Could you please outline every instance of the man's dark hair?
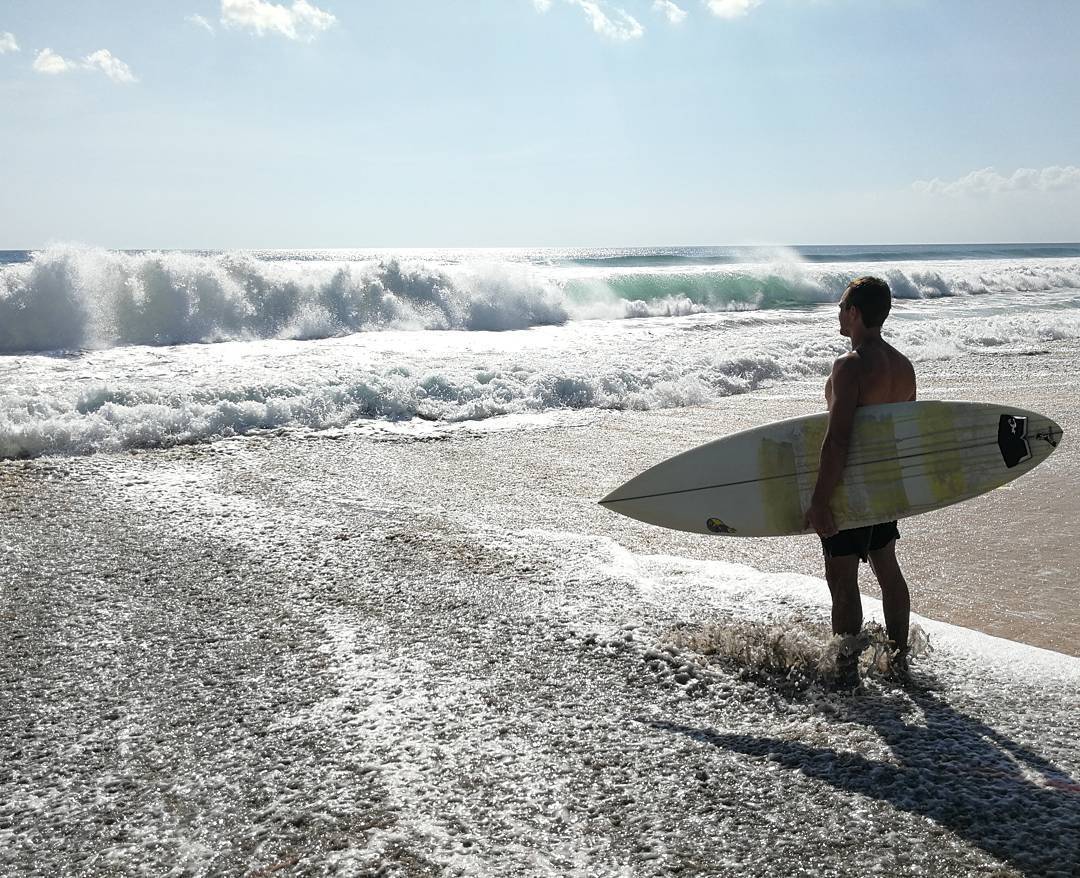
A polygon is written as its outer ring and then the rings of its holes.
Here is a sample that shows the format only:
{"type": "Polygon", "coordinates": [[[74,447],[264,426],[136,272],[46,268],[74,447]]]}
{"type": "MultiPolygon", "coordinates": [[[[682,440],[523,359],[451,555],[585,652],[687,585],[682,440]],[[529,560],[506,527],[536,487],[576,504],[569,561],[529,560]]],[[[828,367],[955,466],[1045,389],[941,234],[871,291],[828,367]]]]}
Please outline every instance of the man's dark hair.
{"type": "Polygon", "coordinates": [[[887,282],[880,278],[872,276],[864,276],[851,281],[845,293],[847,307],[855,306],[859,308],[865,326],[869,328],[880,328],[890,312],[891,306],[891,292],[887,282]]]}

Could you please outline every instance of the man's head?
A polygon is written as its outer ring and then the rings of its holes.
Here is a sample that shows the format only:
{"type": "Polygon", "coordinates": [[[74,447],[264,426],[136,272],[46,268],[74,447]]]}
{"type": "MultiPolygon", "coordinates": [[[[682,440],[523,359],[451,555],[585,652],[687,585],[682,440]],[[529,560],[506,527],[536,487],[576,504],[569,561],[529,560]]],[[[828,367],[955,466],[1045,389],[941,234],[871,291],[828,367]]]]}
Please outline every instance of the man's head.
{"type": "Polygon", "coordinates": [[[864,276],[856,279],[849,284],[840,301],[840,315],[841,335],[850,336],[854,322],[861,319],[863,326],[867,329],[879,329],[889,314],[891,307],[891,292],[887,283],[882,279],[872,276],[864,276]]]}

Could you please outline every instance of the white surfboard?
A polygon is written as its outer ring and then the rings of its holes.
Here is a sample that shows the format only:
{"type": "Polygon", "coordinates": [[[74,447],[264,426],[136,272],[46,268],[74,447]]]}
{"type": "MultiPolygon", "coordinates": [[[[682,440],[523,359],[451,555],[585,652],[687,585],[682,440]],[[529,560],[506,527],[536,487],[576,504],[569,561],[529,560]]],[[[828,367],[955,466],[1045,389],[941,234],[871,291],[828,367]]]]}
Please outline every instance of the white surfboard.
{"type": "MultiPolygon", "coordinates": [[[[1042,415],[1010,406],[967,402],[919,401],[861,407],[856,412],[850,449],[843,476],[830,504],[839,529],[858,527],[911,516],[965,500],[1005,484],[1035,467],[1055,449],[1064,432],[1054,421],[1042,415]]],[[[817,477],[820,449],[827,426],[826,412],[769,424],[719,439],[665,460],[616,489],[599,501],[612,510],[647,523],[689,532],[738,536],[770,536],[803,533],[803,520],[817,477]]]]}

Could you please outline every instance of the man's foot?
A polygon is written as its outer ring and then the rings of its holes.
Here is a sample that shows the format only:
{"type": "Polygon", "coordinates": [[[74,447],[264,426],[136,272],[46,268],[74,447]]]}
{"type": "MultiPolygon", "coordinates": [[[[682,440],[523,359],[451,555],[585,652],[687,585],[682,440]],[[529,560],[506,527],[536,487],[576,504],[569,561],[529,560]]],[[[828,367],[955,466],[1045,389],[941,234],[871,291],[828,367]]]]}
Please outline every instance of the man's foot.
{"type": "Polygon", "coordinates": [[[840,690],[849,690],[856,689],[860,685],[859,662],[859,657],[869,644],[869,637],[863,631],[856,635],[843,635],[837,648],[836,667],[836,688],[840,690]]]}
{"type": "Polygon", "coordinates": [[[909,662],[909,652],[905,649],[888,654],[888,669],[891,676],[902,683],[908,683],[912,680],[909,662]]]}
{"type": "Polygon", "coordinates": [[[856,655],[853,659],[839,659],[837,662],[837,670],[834,688],[841,691],[848,691],[857,689],[860,685],[861,681],[858,668],[858,659],[856,655]]]}

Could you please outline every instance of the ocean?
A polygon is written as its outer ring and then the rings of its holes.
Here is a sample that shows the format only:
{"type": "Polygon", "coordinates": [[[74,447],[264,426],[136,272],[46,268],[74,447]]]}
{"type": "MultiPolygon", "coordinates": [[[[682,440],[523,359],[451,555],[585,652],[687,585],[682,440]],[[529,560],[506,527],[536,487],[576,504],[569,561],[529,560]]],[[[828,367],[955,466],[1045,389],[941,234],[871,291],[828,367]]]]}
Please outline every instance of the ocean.
{"type": "MultiPolygon", "coordinates": [[[[121,251],[65,246],[0,254],[0,872],[16,874],[576,875],[1074,875],[1080,852],[1080,615],[1077,611],[1080,393],[1080,244],[430,250],[121,251]],[[884,335],[915,362],[921,398],[995,400],[1045,412],[1065,428],[1062,446],[1034,472],[987,496],[902,522],[898,550],[916,609],[912,685],[898,685],[867,651],[860,695],[833,693],[815,676],[830,663],[827,592],[817,538],[709,539],[652,528],[605,511],[595,501],[630,476],[677,451],[756,424],[824,409],[823,380],[849,342],[837,334],[836,303],[850,279],[870,272],[888,279],[896,298],[884,335]]],[[[882,622],[872,577],[863,573],[867,623],[882,622]]]]}
{"type": "Polygon", "coordinates": [[[1080,337],[1080,245],[1047,244],[956,247],[642,248],[564,250],[169,252],[122,252],[64,247],[0,253],[0,458],[161,447],[271,429],[380,428],[428,432],[460,425],[501,427],[507,418],[701,405],[767,385],[823,374],[846,344],[828,327],[829,310],[853,276],[874,271],[888,279],[898,303],[888,328],[897,344],[919,361],[963,358],[991,351],[1032,351],[1055,339],[1080,337]]]}

